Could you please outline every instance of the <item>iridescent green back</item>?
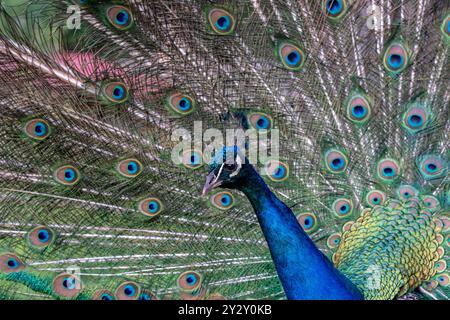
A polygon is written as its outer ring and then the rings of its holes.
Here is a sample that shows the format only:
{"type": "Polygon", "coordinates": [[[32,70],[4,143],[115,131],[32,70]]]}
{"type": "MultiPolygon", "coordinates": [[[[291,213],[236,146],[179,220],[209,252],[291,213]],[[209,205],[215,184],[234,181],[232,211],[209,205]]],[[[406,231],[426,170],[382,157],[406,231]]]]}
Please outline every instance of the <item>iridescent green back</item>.
{"type": "Polygon", "coordinates": [[[418,198],[412,198],[406,201],[390,200],[383,206],[378,206],[363,211],[360,217],[353,223],[347,226],[348,230],[343,233],[340,245],[333,257],[336,266],[354,282],[362,291],[366,299],[391,299],[402,296],[423,283],[428,281],[427,287],[436,287],[438,283],[445,285],[448,280],[448,274],[445,267],[448,259],[445,255],[444,235],[449,233],[450,221],[449,217],[439,217],[418,198]]]}

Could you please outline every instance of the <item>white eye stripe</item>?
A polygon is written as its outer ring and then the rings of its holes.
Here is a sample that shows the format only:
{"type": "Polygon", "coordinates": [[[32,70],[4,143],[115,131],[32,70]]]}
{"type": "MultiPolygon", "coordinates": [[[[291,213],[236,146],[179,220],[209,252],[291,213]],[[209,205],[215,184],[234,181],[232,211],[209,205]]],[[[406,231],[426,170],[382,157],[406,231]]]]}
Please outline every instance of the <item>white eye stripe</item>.
{"type": "Polygon", "coordinates": [[[236,170],[232,173],[231,172],[230,177],[236,176],[239,172],[242,167],[242,159],[239,154],[238,154],[236,158],[236,162],[237,166],[236,170]]]}
{"type": "Polygon", "coordinates": [[[213,183],[216,183],[218,180],[223,170],[225,163],[225,162],[223,163],[222,164],[217,175],[214,180],[213,183]]]}

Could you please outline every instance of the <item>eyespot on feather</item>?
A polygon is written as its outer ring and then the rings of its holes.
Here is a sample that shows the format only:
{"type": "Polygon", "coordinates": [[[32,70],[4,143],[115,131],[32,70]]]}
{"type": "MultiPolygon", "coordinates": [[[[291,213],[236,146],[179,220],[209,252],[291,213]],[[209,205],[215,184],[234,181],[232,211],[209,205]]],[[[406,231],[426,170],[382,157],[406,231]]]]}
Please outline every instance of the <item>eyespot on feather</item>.
{"type": "Polygon", "coordinates": [[[16,255],[12,253],[2,253],[4,254],[0,254],[0,272],[9,273],[13,273],[18,272],[24,269],[25,265],[20,258],[16,255]]]}
{"type": "Polygon", "coordinates": [[[193,271],[187,271],[185,272],[184,272],[178,277],[177,284],[179,288],[182,292],[186,292],[190,293],[194,292],[200,288],[201,288],[203,279],[200,273],[193,271]]]}
{"type": "Polygon", "coordinates": [[[136,283],[131,281],[127,281],[119,285],[117,289],[116,288],[115,296],[117,300],[136,300],[138,299],[141,292],[141,290],[140,286],[136,283]]]}
{"type": "MultiPolygon", "coordinates": [[[[441,232],[444,226],[443,222],[439,218],[435,216],[434,218],[433,216],[433,221],[435,225],[434,229],[436,232],[441,232]]],[[[438,233],[436,235],[436,239],[438,239],[441,235],[438,233]]]]}
{"type": "Polygon", "coordinates": [[[196,104],[195,100],[191,97],[188,95],[184,94],[180,92],[176,92],[171,94],[166,98],[166,104],[169,110],[173,111],[174,112],[179,115],[185,116],[191,113],[195,110],[196,104]]]}
{"type": "Polygon", "coordinates": [[[53,283],[53,289],[54,293],[61,297],[71,299],[69,298],[74,298],[78,296],[82,289],[82,285],[81,281],[78,277],[73,274],[66,273],[62,273],[54,278],[53,283]]]}
{"type": "Polygon", "coordinates": [[[197,169],[203,166],[204,162],[203,159],[203,155],[200,151],[194,150],[186,150],[181,156],[181,162],[183,166],[189,169],[197,169]]]}
{"type": "Polygon", "coordinates": [[[383,61],[384,67],[391,75],[396,75],[404,71],[410,62],[409,50],[406,46],[402,41],[395,41],[388,46],[384,53],[383,61]]]}
{"type": "Polygon", "coordinates": [[[339,233],[334,233],[329,236],[326,243],[327,243],[327,247],[331,249],[334,249],[338,247],[340,243],[341,239],[341,234],[339,233]]]}
{"type": "Polygon", "coordinates": [[[30,231],[27,235],[27,240],[28,244],[34,248],[41,250],[45,249],[46,248],[52,244],[55,239],[55,233],[49,228],[45,226],[38,226],[30,231]]]}
{"type": "Polygon", "coordinates": [[[419,171],[425,180],[431,180],[443,177],[446,173],[447,169],[447,165],[444,160],[440,157],[435,155],[426,155],[418,158],[418,163],[419,171]]]}
{"type": "Polygon", "coordinates": [[[150,197],[145,199],[140,202],[138,208],[140,212],[146,216],[153,218],[154,217],[160,214],[163,210],[163,206],[161,202],[158,198],[152,197],[150,197]]]}
{"type": "Polygon", "coordinates": [[[449,41],[450,39],[450,15],[449,13],[443,21],[440,28],[443,35],[446,40],[449,41]]]}
{"type": "Polygon", "coordinates": [[[310,212],[306,212],[299,215],[297,217],[298,222],[305,232],[310,233],[316,231],[318,227],[318,222],[316,217],[314,213],[310,212]]]}
{"type": "Polygon", "coordinates": [[[78,169],[71,165],[66,165],[59,168],[54,172],[54,176],[55,180],[61,184],[68,186],[72,186],[78,183],[80,179],[80,174],[78,170],[78,169]]]}
{"type": "Polygon", "coordinates": [[[442,247],[438,247],[437,250],[438,256],[440,260],[443,256],[444,256],[445,252],[444,248],[442,247]]]}
{"type": "Polygon", "coordinates": [[[133,178],[138,176],[142,171],[142,165],[140,161],[136,159],[132,158],[128,159],[127,159],[120,161],[116,167],[117,172],[123,176],[127,178],[133,178]]]}
{"type": "Polygon", "coordinates": [[[133,24],[133,15],[129,8],[119,5],[113,5],[106,10],[106,16],[110,24],[119,30],[126,30],[130,28],[133,24]]]}
{"type": "Polygon", "coordinates": [[[326,151],[324,155],[324,156],[325,163],[327,170],[333,173],[342,173],[347,167],[348,163],[348,159],[346,155],[341,151],[336,149],[331,149],[327,151],[326,151]]]}
{"type": "Polygon", "coordinates": [[[427,290],[431,291],[435,289],[439,284],[438,282],[434,280],[430,280],[430,281],[423,283],[422,286],[423,287],[427,290]]]}
{"type": "Polygon", "coordinates": [[[264,168],[265,172],[269,178],[271,180],[275,182],[280,182],[286,180],[289,176],[289,169],[288,165],[280,161],[274,160],[270,160],[265,164],[264,168]]]}
{"type": "Polygon", "coordinates": [[[345,0],[322,0],[322,10],[325,15],[331,20],[336,21],[340,19],[346,14],[347,10],[347,1],[345,0]]]}
{"type": "Polygon", "coordinates": [[[348,216],[352,214],[353,210],[353,204],[351,200],[346,198],[337,198],[339,199],[335,200],[332,206],[333,212],[337,217],[342,218],[348,217],[348,216]]]}
{"type": "Polygon", "coordinates": [[[304,66],[306,59],[305,53],[300,47],[289,41],[282,41],[278,44],[277,48],[277,55],[283,66],[287,69],[293,71],[297,71],[301,70],[304,66]]]}
{"type": "Polygon", "coordinates": [[[100,91],[104,100],[110,103],[120,104],[126,102],[129,98],[129,90],[127,86],[123,83],[118,81],[114,81],[112,82],[105,82],[101,87],[100,91]]]}
{"type": "Polygon", "coordinates": [[[439,285],[445,287],[447,287],[449,284],[449,277],[448,273],[442,273],[437,275],[436,274],[435,278],[439,285]]]}
{"type": "Polygon", "coordinates": [[[273,121],[271,117],[266,114],[259,112],[249,113],[248,118],[249,124],[256,130],[260,131],[261,130],[268,130],[272,129],[273,123],[273,121]]]}
{"type": "MultiPolygon", "coordinates": [[[[440,219],[443,225],[442,230],[443,233],[446,233],[450,231],[450,218],[448,217],[441,217],[440,219]]],[[[438,205],[439,207],[439,203],[438,201],[438,205]]]]}
{"type": "Polygon", "coordinates": [[[362,124],[366,123],[369,119],[371,115],[372,111],[372,107],[367,96],[360,94],[352,94],[348,99],[346,111],[347,118],[351,121],[356,124],[362,124]]]}
{"type": "Polygon", "coordinates": [[[426,208],[433,211],[433,212],[440,209],[440,205],[439,200],[435,197],[430,195],[426,195],[421,197],[422,201],[426,208]]]}
{"type": "Polygon", "coordinates": [[[419,193],[417,189],[412,186],[408,185],[402,185],[397,189],[396,194],[397,192],[397,197],[401,200],[407,200],[414,197],[418,196],[419,193]]]}
{"type": "Polygon", "coordinates": [[[342,230],[344,232],[349,231],[351,227],[354,223],[354,221],[349,221],[347,222],[343,225],[342,230]]]}
{"type": "Polygon", "coordinates": [[[113,293],[108,290],[100,289],[95,292],[92,298],[92,300],[103,300],[107,301],[111,300],[115,300],[115,297],[113,293]]]}
{"type": "Polygon", "coordinates": [[[137,300],[159,300],[156,295],[152,292],[148,290],[144,289],[143,289],[140,294],[137,300]]]}
{"type": "Polygon", "coordinates": [[[444,260],[438,260],[435,264],[435,268],[437,272],[437,273],[441,273],[445,271],[447,267],[446,261],[444,260]]]}
{"type": "Polygon", "coordinates": [[[419,104],[415,104],[408,108],[408,109],[403,115],[402,121],[402,125],[409,133],[414,134],[426,128],[427,125],[430,120],[430,114],[428,110],[424,107],[419,104]]]}
{"type": "Polygon", "coordinates": [[[229,35],[233,33],[235,29],[236,24],[235,17],[229,12],[224,9],[220,8],[211,8],[208,13],[208,21],[212,29],[216,34],[221,35],[229,35]]]}
{"type": "Polygon", "coordinates": [[[383,205],[386,200],[386,196],[385,193],[379,190],[371,190],[366,196],[366,201],[369,206],[383,205]]]}
{"type": "Polygon", "coordinates": [[[396,160],[388,158],[379,161],[377,165],[377,177],[381,180],[385,182],[389,183],[395,180],[399,177],[400,173],[400,167],[396,160]]]}
{"type": "Polygon", "coordinates": [[[221,210],[227,210],[233,207],[234,205],[234,197],[231,192],[227,191],[222,191],[215,194],[210,197],[210,203],[215,207],[221,210]]]}
{"type": "Polygon", "coordinates": [[[41,141],[46,139],[47,138],[48,138],[51,133],[51,128],[47,121],[43,119],[39,118],[37,119],[33,119],[26,122],[23,128],[24,133],[30,138],[37,141],[41,141]]]}

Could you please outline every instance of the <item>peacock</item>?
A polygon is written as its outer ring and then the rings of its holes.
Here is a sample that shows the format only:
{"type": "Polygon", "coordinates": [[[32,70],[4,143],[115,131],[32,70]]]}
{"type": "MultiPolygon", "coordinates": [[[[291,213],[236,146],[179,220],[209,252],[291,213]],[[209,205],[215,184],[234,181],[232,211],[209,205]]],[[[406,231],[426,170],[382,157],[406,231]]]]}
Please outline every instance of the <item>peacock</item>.
{"type": "Polygon", "coordinates": [[[448,173],[450,130],[449,84],[450,2],[433,0],[226,0],[109,0],[0,0],[0,299],[29,300],[94,300],[395,299],[449,300],[450,182],[448,173]]]}

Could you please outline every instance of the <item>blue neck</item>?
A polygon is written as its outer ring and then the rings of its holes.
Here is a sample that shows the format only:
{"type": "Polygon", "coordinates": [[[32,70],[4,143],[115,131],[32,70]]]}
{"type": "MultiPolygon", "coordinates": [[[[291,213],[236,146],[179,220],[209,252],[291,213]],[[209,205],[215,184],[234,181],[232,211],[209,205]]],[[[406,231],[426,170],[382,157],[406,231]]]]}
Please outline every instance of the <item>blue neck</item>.
{"type": "Polygon", "coordinates": [[[332,265],[332,264],[318,249],[310,238],[301,227],[292,211],[273,194],[260,176],[256,172],[239,188],[249,199],[257,215],[258,220],[266,239],[280,280],[283,286],[288,299],[363,299],[362,295],[352,283],[332,265]]]}

